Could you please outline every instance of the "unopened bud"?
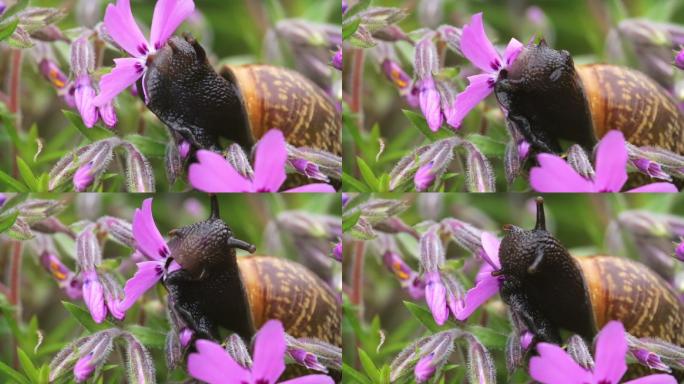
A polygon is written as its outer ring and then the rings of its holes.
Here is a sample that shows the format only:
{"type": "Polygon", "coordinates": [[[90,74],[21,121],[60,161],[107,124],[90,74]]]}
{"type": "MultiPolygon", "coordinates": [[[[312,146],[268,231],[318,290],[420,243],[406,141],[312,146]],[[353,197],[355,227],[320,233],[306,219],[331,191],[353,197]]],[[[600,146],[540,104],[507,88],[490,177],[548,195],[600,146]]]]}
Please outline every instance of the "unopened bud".
{"type": "Polygon", "coordinates": [[[55,62],[49,59],[42,59],[39,64],[39,68],[40,72],[46,80],[50,82],[51,85],[58,89],[61,89],[65,87],[68,80],[67,76],[66,76],[55,62]]]}
{"type": "Polygon", "coordinates": [[[414,369],[415,378],[418,383],[422,383],[427,381],[433,377],[435,373],[436,369],[434,362],[434,353],[430,353],[419,360],[414,369]]]}
{"type": "Polygon", "coordinates": [[[479,255],[484,253],[481,239],[483,231],[475,227],[468,223],[452,218],[448,218],[441,221],[446,227],[452,238],[457,244],[471,253],[479,255]]]}
{"type": "Polygon", "coordinates": [[[429,162],[418,169],[414,177],[414,184],[416,191],[420,192],[424,192],[434,184],[435,180],[435,176],[432,170],[435,162],[429,162]]]}
{"type": "Polygon", "coordinates": [[[642,348],[638,348],[632,349],[630,351],[633,357],[641,364],[650,368],[651,369],[663,371],[667,372],[671,372],[671,368],[664,364],[661,359],[658,355],[647,350],[642,348]]]}
{"type": "Polygon", "coordinates": [[[177,334],[175,330],[171,329],[167,333],[165,341],[165,353],[167,368],[171,370],[175,369],[182,362],[183,358],[183,354],[179,339],[177,334]]]}
{"type": "Polygon", "coordinates": [[[101,263],[102,259],[101,250],[96,237],[93,231],[93,226],[89,225],[79,233],[76,239],[76,258],[82,270],[86,271],[95,269],[95,267],[101,263]]]}
{"type": "Polygon", "coordinates": [[[432,34],[428,34],[416,44],[414,60],[414,70],[417,77],[422,80],[430,78],[439,71],[439,59],[436,46],[435,45],[432,38],[432,34]]]}
{"type": "Polygon", "coordinates": [[[77,192],[84,192],[93,184],[94,180],[94,175],[92,174],[93,162],[82,165],[74,174],[73,181],[74,187],[77,192]]]}
{"type": "Polygon", "coordinates": [[[567,352],[579,365],[588,370],[593,370],[594,365],[594,361],[592,357],[588,347],[584,341],[579,335],[573,335],[568,339],[567,352]]]}
{"type": "Polygon", "coordinates": [[[85,164],[91,164],[91,173],[96,176],[106,169],[113,156],[113,149],[119,142],[119,138],[113,138],[98,141],[78,149],[68,154],[61,159],[50,172],[49,190],[53,190],[71,179],[75,172],[85,164]]]}
{"type": "Polygon", "coordinates": [[[95,53],[93,48],[87,37],[83,36],[75,40],[71,45],[71,68],[73,73],[77,76],[87,75],[93,72],[95,63],[95,53]]]}
{"type": "Polygon", "coordinates": [[[334,259],[340,262],[343,260],[343,247],[342,242],[340,239],[334,246],[332,252],[332,254],[334,259]]]}
{"type": "Polygon", "coordinates": [[[97,220],[97,222],[110,238],[122,245],[132,248],[136,248],[136,243],[132,231],[132,225],[127,221],[117,217],[105,216],[97,220]]]}
{"type": "Polygon", "coordinates": [[[684,48],[677,53],[677,54],[674,61],[674,65],[678,68],[682,70],[684,70],[684,48]]]}
{"type": "Polygon", "coordinates": [[[671,181],[672,177],[668,174],[664,172],[660,164],[657,163],[645,158],[638,158],[631,161],[634,166],[641,172],[647,175],[652,178],[655,178],[663,180],[671,181]]]}
{"type": "Polygon", "coordinates": [[[594,176],[594,170],[592,166],[591,162],[584,149],[579,145],[575,144],[570,147],[567,157],[566,161],[578,174],[587,179],[592,180],[594,176]]]}
{"type": "Polygon", "coordinates": [[[363,25],[368,29],[370,33],[374,33],[390,25],[395,24],[404,19],[407,15],[406,11],[400,8],[388,7],[371,7],[359,13],[363,25]]]}
{"type": "Polygon", "coordinates": [[[466,165],[467,169],[466,176],[466,185],[469,192],[495,192],[495,180],[491,165],[487,159],[474,144],[468,142],[464,142],[463,145],[467,153],[466,158],[466,165]]]}
{"type": "Polygon", "coordinates": [[[390,173],[390,190],[394,190],[405,183],[411,180],[415,180],[415,176],[419,168],[424,166],[429,163],[432,163],[431,172],[436,178],[441,176],[447,168],[453,159],[453,153],[454,147],[460,143],[460,139],[451,138],[440,140],[435,142],[418,148],[400,160],[390,173]]]}
{"type": "Polygon", "coordinates": [[[410,87],[411,83],[411,78],[401,67],[397,62],[390,59],[385,59],[382,63],[383,72],[388,80],[392,82],[399,90],[405,90],[410,87]]]}
{"type": "Polygon", "coordinates": [[[249,180],[253,179],[254,175],[252,167],[250,164],[248,156],[238,144],[232,144],[228,149],[226,156],[228,163],[232,165],[235,170],[241,175],[249,180]]]}
{"type": "Polygon", "coordinates": [[[524,360],[524,356],[523,349],[521,343],[521,337],[516,330],[515,332],[510,333],[507,339],[506,347],[505,351],[506,365],[509,376],[519,368],[523,366],[524,360]]]}
{"type": "Polygon", "coordinates": [[[460,47],[460,43],[462,30],[449,25],[441,25],[437,30],[441,40],[447,44],[447,47],[462,57],[462,53],[460,47]]]}
{"type": "Polygon", "coordinates": [[[16,206],[16,208],[19,212],[19,217],[24,219],[27,223],[32,224],[46,219],[62,211],[65,206],[64,202],[57,200],[29,199],[16,206]]]}
{"type": "Polygon", "coordinates": [[[504,158],[504,169],[507,182],[509,186],[511,185],[520,174],[521,170],[521,159],[519,153],[519,149],[517,144],[514,140],[510,140],[507,144],[505,149],[504,158]]]}
{"type": "Polygon", "coordinates": [[[349,233],[353,237],[364,240],[370,240],[376,238],[377,236],[376,232],[373,229],[373,227],[369,221],[364,217],[360,217],[356,224],[352,228],[349,233]]]}
{"type": "Polygon", "coordinates": [[[343,52],[341,46],[334,52],[334,53],[331,59],[331,66],[336,69],[340,71],[344,70],[343,69],[343,52]]]}
{"type": "Polygon", "coordinates": [[[445,249],[439,234],[439,224],[434,224],[422,235],[419,242],[420,256],[421,263],[425,271],[437,271],[445,261],[445,249]]]}
{"type": "Polygon", "coordinates": [[[143,193],[151,193],[155,192],[155,180],[153,171],[148,161],[145,157],[132,143],[124,142],[122,145],[126,151],[126,156],[125,156],[127,175],[126,175],[128,191],[130,192],[143,193]]]}
{"type": "Polygon", "coordinates": [[[150,384],[156,382],[156,376],[154,362],[150,354],[143,344],[134,336],[129,333],[125,333],[124,338],[126,342],[126,356],[127,354],[126,364],[128,380],[128,383],[143,384],[150,384]]]}
{"type": "Polygon", "coordinates": [[[62,10],[55,8],[28,7],[17,14],[21,27],[29,34],[34,32],[48,25],[56,23],[66,15],[62,10]]]}
{"type": "Polygon", "coordinates": [[[473,383],[488,384],[492,384],[496,383],[496,370],[492,358],[488,351],[479,341],[475,336],[471,335],[467,337],[468,345],[468,372],[469,382],[473,383]]]}
{"type": "Polygon", "coordinates": [[[225,349],[232,358],[241,366],[247,369],[251,368],[252,364],[252,359],[247,347],[241,337],[236,334],[232,334],[226,341],[225,349]]]}
{"type": "Polygon", "coordinates": [[[103,288],[103,295],[106,307],[115,319],[122,320],[125,318],[125,311],[122,311],[119,307],[120,302],[124,299],[124,293],[122,287],[109,273],[104,273],[99,277],[103,288]]]}

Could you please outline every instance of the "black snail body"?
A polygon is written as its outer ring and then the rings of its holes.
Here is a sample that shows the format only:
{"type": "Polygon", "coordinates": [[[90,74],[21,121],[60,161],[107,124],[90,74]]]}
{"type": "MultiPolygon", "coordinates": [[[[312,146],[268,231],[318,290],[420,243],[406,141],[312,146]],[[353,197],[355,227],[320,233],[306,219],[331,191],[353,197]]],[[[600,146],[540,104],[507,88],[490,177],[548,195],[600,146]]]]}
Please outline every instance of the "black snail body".
{"type": "Polygon", "coordinates": [[[537,45],[529,45],[524,48],[511,66],[500,73],[495,85],[495,93],[499,102],[508,112],[508,117],[537,152],[562,153],[560,140],[567,140],[581,145],[588,150],[607,132],[614,129],[622,131],[627,141],[638,146],[656,146],[684,155],[684,116],[671,96],[657,83],[639,71],[617,66],[600,64],[575,66],[571,56],[567,51],[558,51],[548,47],[543,41],[537,45]]]}
{"type": "Polygon", "coordinates": [[[170,273],[163,282],[169,292],[169,303],[182,319],[195,333],[195,337],[220,340],[220,327],[236,333],[248,342],[264,322],[270,319],[277,319],[282,322],[286,332],[296,338],[306,337],[316,338],[341,347],[341,335],[340,331],[341,311],[337,298],[331,288],[306,268],[296,263],[275,257],[261,256],[236,257],[236,247],[254,253],[255,246],[232,237],[232,231],[218,215],[218,204],[212,196],[212,214],[208,220],[172,231],[169,246],[172,258],[183,268],[170,273]]]}
{"type": "Polygon", "coordinates": [[[212,67],[203,48],[190,36],[171,38],[165,46],[149,57],[145,74],[138,84],[138,88],[144,90],[141,94],[149,109],[169,127],[198,148],[219,150],[221,137],[235,142],[248,149],[269,130],[275,128],[280,129],[289,143],[298,147],[304,146],[341,154],[341,116],[334,103],[326,93],[312,82],[296,72],[287,69],[265,65],[223,66],[219,74],[212,67]]]}
{"type": "Polygon", "coordinates": [[[537,198],[537,224],[533,230],[526,230],[513,226],[505,226],[506,234],[502,241],[499,254],[502,268],[498,273],[504,277],[501,293],[503,299],[521,319],[538,340],[561,344],[560,330],[564,329],[580,335],[589,341],[609,320],[618,320],[622,322],[627,332],[637,337],[648,337],[657,338],[684,347],[684,305],[670,286],[661,278],[643,264],[613,256],[572,257],[565,248],[545,228],[543,199],[537,198]]]}

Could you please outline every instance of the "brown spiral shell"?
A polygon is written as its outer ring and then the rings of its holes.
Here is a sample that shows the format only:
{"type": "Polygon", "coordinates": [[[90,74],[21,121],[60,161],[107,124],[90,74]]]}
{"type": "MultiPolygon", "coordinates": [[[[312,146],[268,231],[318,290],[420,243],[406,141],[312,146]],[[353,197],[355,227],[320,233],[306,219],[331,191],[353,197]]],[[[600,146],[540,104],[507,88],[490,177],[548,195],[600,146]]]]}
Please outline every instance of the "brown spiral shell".
{"type": "Polygon", "coordinates": [[[314,274],[302,265],[285,259],[265,256],[247,256],[238,258],[238,264],[250,305],[255,328],[259,329],[263,323],[269,319],[277,319],[282,322],[286,332],[296,338],[316,338],[341,347],[341,307],[339,301],[330,287],[314,274]]]}
{"type": "Polygon", "coordinates": [[[297,72],[284,68],[265,65],[226,66],[220,70],[220,75],[238,85],[253,137],[256,141],[272,128],[280,128],[289,144],[300,147],[307,146],[341,155],[341,116],[334,102],[321,88],[297,72]]]}
{"type": "Polygon", "coordinates": [[[627,141],[637,146],[657,146],[679,154],[684,154],[684,117],[673,98],[657,83],[641,72],[623,67],[602,64],[578,65],[576,69],[582,81],[583,88],[590,107],[594,131],[599,140],[610,130],[616,129],[623,132],[627,141]]]}
{"type": "Polygon", "coordinates": [[[596,327],[600,330],[609,320],[620,320],[625,327],[626,331],[636,337],[646,337],[657,338],[684,347],[684,305],[670,286],[654,272],[642,264],[623,258],[608,256],[592,256],[576,258],[584,275],[591,301],[596,327]]]}

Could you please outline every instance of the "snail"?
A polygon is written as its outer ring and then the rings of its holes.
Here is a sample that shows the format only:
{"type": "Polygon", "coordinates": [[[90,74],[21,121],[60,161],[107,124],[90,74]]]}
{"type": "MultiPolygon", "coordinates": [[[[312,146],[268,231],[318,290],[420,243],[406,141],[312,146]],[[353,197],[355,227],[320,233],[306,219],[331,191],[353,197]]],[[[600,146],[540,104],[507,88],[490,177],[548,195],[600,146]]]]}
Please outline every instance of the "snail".
{"type": "Polygon", "coordinates": [[[590,151],[598,140],[610,130],[616,129],[622,131],[627,141],[636,146],[656,146],[680,154],[684,154],[684,116],[666,90],[644,74],[638,71],[618,66],[599,64],[575,66],[569,52],[551,49],[543,40],[539,44],[526,46],[511,65],[500,72],[493,89],[498,101],[507,112],[507,117],[537,152],[561,153],[560,138],[579,144],[590,151]]]}
{"type": "Polygon", "coordinates": [[[148,57],[146,74],[138,81],[138,88],[143,90],[140,96],[154,114],[165,124],[197,148],[220,150],[219,138],[226,138],[248,149],[270,129],[276,128],[282,130],[288,143],[297,147],[309,147],[341,155],[341,116],[335,104],[327,94],[310,80],[292,70],[266,65],[223,66],[219,74],[210,66],[205,50],[192,36],[183,37],[172,37],[164,47],[148,57]]]}
{"type": "Polygon", "coordinates": [[[255,252],[255,246],[234,237],[230,228],[219,216],[217,196],[212,196],[212,212],[208,219],[170,232],[169,250],[172,257],[183,268],[168,274],[164,282],[169,294],[169,303],[195,333],[195,337],[220,340],[219,326],[235,333],[248,342],[258,329],[269,319],[280,320],[288,334],[296,338],[315,338],[341,347],[341,310],[339,302],[331,288],[309,270],[297,263],[280,258],[265,256],[236,257],[236,249],[242,249],[251,253],[255,252]]]}
{"type": "Polygon", "coordinates": [[[504,227],[506,233],[501,243],[499,255],[502,269],[493,273],[503,276],[501,291],[502,299],[523,322],[538,340],[561,344],[560,329],[564,329],[590,340],[610,320],[622,321],[626,331],[636,337],[656,338],[684,347],[684,305],[670,286],[654,272],[644,265],[624,258],[608,256],[573,257],[559,241],[546,231],[543,200],[540,196],[537,200],[537,221],[534,229],[526,230],[509,224],[504,227]]]}

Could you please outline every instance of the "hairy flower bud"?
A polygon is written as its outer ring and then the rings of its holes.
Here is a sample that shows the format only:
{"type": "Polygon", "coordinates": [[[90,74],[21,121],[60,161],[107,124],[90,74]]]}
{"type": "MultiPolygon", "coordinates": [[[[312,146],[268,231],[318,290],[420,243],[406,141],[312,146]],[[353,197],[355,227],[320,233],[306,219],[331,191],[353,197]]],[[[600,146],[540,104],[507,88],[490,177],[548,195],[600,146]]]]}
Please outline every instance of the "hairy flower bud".
{"type": "Polygon", "coordinates": [[[151,384],[156,382],[156,374],[153,359],[145,347],[136,337],[129,333],[125,333],[124,338],[126,342],[126,367],[128,379],[128,383],[143,384],[151,384]]]}
{"type": "Polygon", "coordinates": [[[428,228],[428,229],[420,238],[419,242],[420,256],[420,260],[424,270],[427,271],[438,271],[441,265],[443,265],[445,261],[445,249],[439,234],[439,224],[434,224],[428,228]]]}
{"type": "Polygon", "coordinates": [[[470,335],[466,339],[468,343],[468,378],[471,383],[490,384],[496,383],[496,370],[491,356],[488,351],[479,341],[475,336],[470,335]]]}
{"type": "Polygon", "coordinates": [[[93,225],[88,225],[79,233],[76,239],[76,257],[82,270],[86,271],[88,270],[92,270],[101,263],[102,259],[101,250],[96,237],[93,231],[93,225]]]}
{"type": "Polygon", "coordinates": [[[594,361],[592,357],[588,347],[584,341],[580,336],[576,335],[572,335],[569,339],[567,344],[567,351],[570,356],[581,366],[588,370],[592,370],[594,367],[594,361]]]}
{"type": "Polygon", "coordinates": [[[123,142],[122,145],[126,152],[125,160],[126,162],[126,176],[128,192],[145,193],[151,193],[155,192],[155,180],[153,171],[148,161],[142,153],[132,144],[127,142],[123,142]]]}
{"type": "Polygon", "coordinates": [[[432,162],[431,172],[437,178],[443,174],[453,159],[453,153],[454,147],[460,143],[460,139],[456,138],[451,138],[440,140],[435,142],[418,148],[400,160],[390,173],[390,190],[394,190],[410,180],[415,181],[415,176],[418,170],[428,164],[432,162]]]}
{"type": "Polygon", "coordinates": [[[440,39],[446,43],[447,47],[456,53],[460,56],[463,56],[460,47],[460,43],[462,30],[449,25],[440,25],[437,29],[440,39]]]}
{"type": "Polygon", "coordinates": [[[134,249],[136,248],[136,243],[132,231],[132,225],[127,221],[117,217],[105,216],[98,219],[97,223],[107,234],[109,238],[124,246],[134,249]]]}
{"type": "Polygon", "coordinates": [[[479,150],[475,145],[469,142],[463,142],[463,147],[466,151],[466,185],[469,192],[495,192],[495,180],[493,171],[489,161],[479,150]]]}
{"type": "Polygon", "coordinates": [[[506,347],[505,351],[506,365],[509,376],[519,368],[523,366],[524,362],[524,356],[523,349],[521,343],[521,337],[516,330],[510,333],[507,339],[506,347]]]}
{"type": "Polygon", "coordinates": [[[239,174],[246,178],[251,180],[254,176],[254,172],[251,165],[248,157],[240,145],[236,144],[232,144],[228,149],[226,155],[227,160],[239,174]]]}
{"type": "Polygon", "coordinates": [[[481,239],[483,231],[475,227],[468,223],[452,218],[447,218],[442,221],[451,237],[458,245],[472,253],[478,255],[482,255],[484,252],[481,239]]]}
{"type": "Polygon", "coordinates": [[[71,45],[71,71],[77,76],[87,75],[92,72],[93,72],[95,64],[95,53],[91,43],[88,41],[87,37],[83,36],[75,40],[71,45]]]}
{"type": "Polygon", "coordinates": [[[436,46],[433,40],[433,35],[429,33],[416,44],[414,60],[414,70],[417,77],[422,80],[431,79],[433,75],[439,71],[439,59],[436,46]]]}
{"type": "Polygon", "coordinates": [[[579,145],[575,144],[570,147],[566,160],[569,165],[580,175],[585,178],[590,180],[593,179],[595,173],[590,160],[583,148],[579,145]]]}

